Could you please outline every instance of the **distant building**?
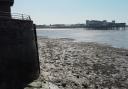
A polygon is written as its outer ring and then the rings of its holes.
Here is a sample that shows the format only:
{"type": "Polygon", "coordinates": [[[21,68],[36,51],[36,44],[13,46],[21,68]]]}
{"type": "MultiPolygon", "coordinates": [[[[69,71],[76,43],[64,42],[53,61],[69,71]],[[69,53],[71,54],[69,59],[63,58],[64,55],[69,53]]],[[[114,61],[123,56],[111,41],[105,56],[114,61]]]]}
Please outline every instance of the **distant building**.
{"type": "Polygon", "coordinates": [[[119,27],[125,27],[126,25],[126,23],[115,23],[114,19],[112,22],[108,22],[105,20],[101,21],[97,20],[93,20],[89,21],[91,20],[86,20],[86,27],[91,28],[106,28],[119,27]]]}

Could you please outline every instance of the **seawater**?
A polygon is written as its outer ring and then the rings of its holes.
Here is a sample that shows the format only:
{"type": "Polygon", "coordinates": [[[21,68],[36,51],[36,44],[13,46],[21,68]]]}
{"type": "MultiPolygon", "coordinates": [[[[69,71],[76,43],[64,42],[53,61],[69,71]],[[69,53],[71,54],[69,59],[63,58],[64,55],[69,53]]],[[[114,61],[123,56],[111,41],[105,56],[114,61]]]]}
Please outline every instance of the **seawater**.
{"type": "Polygon", "coordinates": [[[114,47],[120,48],[124,48],[128,49],[128,29],[122,30],[95,30],[79,29],[37,29],[37,34],[38,36],[42,36],[52,38],[68,38],[75,39],[75,41],[82,42],[95,42],[105,44],[110,45],[114,47]]]}

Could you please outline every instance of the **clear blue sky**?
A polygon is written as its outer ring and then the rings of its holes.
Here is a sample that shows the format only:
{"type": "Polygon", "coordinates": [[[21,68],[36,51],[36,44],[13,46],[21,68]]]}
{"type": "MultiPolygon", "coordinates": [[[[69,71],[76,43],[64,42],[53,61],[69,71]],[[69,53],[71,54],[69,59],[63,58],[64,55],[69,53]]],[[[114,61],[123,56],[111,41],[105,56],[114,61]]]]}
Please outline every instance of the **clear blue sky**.
{"type": "Polygon", "coordinates": [[[87,19],[92,20],[92,19],[97,20],[103,20],[105,19],[109,21],[114,20],[115,20],[118,22],[124,22],[128,23],[128,0],[15,0],[14,6],[12,8],[12,12],[15,13],[22,13],[30,15],[36,24],[54,24],[58,23],[60,24],[65,23],[63,24],[80,23],[85,23],[85,22],[87,19]]]}

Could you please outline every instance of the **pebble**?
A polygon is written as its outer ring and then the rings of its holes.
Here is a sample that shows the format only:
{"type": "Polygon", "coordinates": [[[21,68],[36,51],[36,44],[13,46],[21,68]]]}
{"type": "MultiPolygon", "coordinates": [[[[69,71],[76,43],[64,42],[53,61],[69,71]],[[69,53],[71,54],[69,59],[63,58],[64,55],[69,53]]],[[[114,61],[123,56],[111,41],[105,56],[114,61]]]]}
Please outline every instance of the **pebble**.
{"type": "Polygon", "coordinates": [[[52,39],[48,38],[38,37],[38,42],[40,58],[41,72],[41,77],[35,82],[30,85],[34,87],[28,88],[28,87],[24,89],[128,89],[128,79],[128,54],[127,56],[128,51],[127,49],[115,48],[109,46],[91,42],[72,42],[74,41],[67,38],[65,39],[52,39]]]}

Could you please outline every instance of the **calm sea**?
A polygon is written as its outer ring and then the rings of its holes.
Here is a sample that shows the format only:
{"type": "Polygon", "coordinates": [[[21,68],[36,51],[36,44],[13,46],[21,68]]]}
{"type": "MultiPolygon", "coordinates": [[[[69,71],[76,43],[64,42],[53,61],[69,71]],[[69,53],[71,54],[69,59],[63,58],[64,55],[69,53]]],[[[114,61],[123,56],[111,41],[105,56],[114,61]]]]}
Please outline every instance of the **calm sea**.
{"type": "Polygon", "coordinates": [[[127,48],[128,50],[128,29],[124,30],[94,30],[78,29],[37,29],[37,35],[39,36],[43,36],[51,38],[68,38],[75,39],[75,41],[84,42],[94,42],[101,43],[113,46],[114,47],[123,48],[127,48]]]}

